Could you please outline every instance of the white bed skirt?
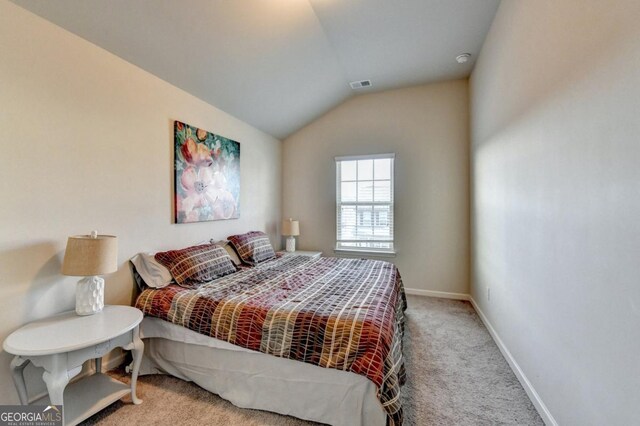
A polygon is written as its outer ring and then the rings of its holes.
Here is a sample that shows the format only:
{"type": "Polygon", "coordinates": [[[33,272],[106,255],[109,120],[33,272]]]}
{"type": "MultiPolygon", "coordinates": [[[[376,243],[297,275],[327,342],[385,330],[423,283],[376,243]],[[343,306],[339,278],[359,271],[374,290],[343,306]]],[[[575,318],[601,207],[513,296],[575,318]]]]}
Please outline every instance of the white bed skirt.
{"type": "Polygon", "coordinates": [[[183,327],[153,317],[145,317],[140,326],[141,336],[144,340],[145,348],[140,374],[168,374],[187,381],[191,381],[231,402],[238,407],[264,410],[337,426],[385,426],[386,415],[377,397],[375,384],[365,377],[349,372],[325,368],[293,360],[273,356],[250,350],[200,334],[183,327]]]}

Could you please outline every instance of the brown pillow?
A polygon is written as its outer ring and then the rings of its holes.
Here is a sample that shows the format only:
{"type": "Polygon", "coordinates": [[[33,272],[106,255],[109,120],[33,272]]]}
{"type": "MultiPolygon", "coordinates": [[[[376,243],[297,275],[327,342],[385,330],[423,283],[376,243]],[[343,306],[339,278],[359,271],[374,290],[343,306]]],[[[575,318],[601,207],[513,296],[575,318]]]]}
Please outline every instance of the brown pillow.
{"type": "Polygon", "coordinates": [[[181,286],[190,287],[196,286],[202,283],[208,282],[231,273],[236,272],[236,268],[225,249],[215,244],[204,244],[177,250],[173,250],[165,252],[160,252],[155,255],[155,259],[168,268],[176,282],[181,286]]]}
{"type": "Polygon", "coordinates": [[[243,262],[250,265],[254,265],[276,257],[276,255],[268,237],[265,233],[257,231],[253,231],[245,234],[230,236],[227,238],[234,248],[243,262]]]}

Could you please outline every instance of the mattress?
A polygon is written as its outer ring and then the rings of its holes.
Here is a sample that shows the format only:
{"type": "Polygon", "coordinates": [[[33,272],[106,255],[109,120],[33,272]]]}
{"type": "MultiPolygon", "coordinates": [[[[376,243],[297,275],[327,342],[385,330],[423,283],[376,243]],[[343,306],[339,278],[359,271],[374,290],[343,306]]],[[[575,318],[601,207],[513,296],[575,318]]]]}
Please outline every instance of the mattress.
{"type": "MultiPolygon", "coordinates": [[[[365,259],[313,258],[298,256],[285,256],[204,284],[194,290],[173,285],[160,289],[147,289],[140,294],[135,305],[146,314],[189,329],[195,332],[241,348],[328,369],[354,373],[365,377],[375,384],[377,396],[391,425],[402,423],[402,410],[398,394],[405,378],[402,347],[406,301],[400,275],[392,263],[365,259]]],[[[235,350],[228,347],[222,350],[235,350]]]]}

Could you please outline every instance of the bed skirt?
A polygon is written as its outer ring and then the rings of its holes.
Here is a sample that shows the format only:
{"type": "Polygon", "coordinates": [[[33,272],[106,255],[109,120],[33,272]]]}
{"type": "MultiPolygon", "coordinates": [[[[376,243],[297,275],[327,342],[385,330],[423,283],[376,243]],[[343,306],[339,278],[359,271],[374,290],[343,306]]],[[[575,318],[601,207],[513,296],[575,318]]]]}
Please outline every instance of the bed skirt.
{"type": "Polygon", "coordinates": [[[325,368],[293,360],[273,356],[239,347],[156,318],[145,317],[140,328],[145,347],[140,374],[167,374],[192,382],[240,407],[264,410],[336,426],[358,425],[385,426],[386,415],[376,395],[376,385],[367,378],[351,372],[325,368]]]}

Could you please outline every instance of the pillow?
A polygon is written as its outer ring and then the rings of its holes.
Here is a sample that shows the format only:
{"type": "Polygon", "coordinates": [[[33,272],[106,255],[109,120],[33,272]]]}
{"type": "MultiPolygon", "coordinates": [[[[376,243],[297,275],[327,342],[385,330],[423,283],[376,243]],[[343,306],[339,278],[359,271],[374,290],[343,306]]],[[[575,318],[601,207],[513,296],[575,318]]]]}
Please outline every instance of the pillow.
{"type": "Polygon", "coordinates": [[[208,282],[226,275],[236,272],[236,268],[230,258],[225,249],[215,244],[204,244],[178,250],[156,253],[155,259],[168,268],[176,282],[181,286],[192,287],[202,283],[208,282]]]}
{"type": "Polygon", "coordinates": [[[216,241],[212,240],[211,239],[211,243],[216,244],[222,247],[226,250],[235,266],[238,266],[242,264],[242,263],[235,250],[231,245],[229,241],[225,240],[216,241]]]}
{"type": "Polygon", "coordinates": [[[235,249],[242,261],[250,265],[254,265],[276,257],[276,255],[267,235],[265,233],[257,231],[253,231],[245,234],[229,236],[228,239],[231,244],[235,249]]]}
{"type": "Polygon", "coordinates": [[[148,288],[149,288],[144,281],[137,272],[136,268],[132,263],[132,272],[134,280],[140,292],[142,292],[148,288]]]}
{"type": "Polygon", "coordinates": [[[146,253],[139,253],[129,260],[134,266],[136,272],[148,287],[157,288],[163,288],[170,284],[173,280],[171,273],[168,269],[157,261],[152,254],[146,253]]]}

